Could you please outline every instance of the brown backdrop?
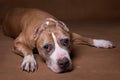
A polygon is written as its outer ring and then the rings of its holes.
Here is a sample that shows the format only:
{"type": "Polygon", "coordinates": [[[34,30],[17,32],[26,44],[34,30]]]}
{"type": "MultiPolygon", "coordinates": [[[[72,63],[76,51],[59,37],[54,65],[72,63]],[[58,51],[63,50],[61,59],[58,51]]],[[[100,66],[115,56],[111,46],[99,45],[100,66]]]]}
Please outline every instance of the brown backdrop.
{"type": "Polygon", "coordinates": [[[38,65],[38,70],[32,73],[28,73],[20,69],[20,65],[22,61],[22,57],[21,57],[17,55],[12,52],[13,44],[14,44],[13,39],[10,38],[6,36],[0,31],[0,80],[120,80],[120,23],[118,19],[120,18],[120,0],[0,0],[0,21],[8,9],[12,8],[17,7],[30,7],[39,8],[48,12],[63,20],[69,24],[69,26],[70,30],[77,33],[88,37],[102,39],[106,39],[112,41],[117,47],[113,49],[101,49],[93,47],[82,45],[75,45],[73,51],[73,60],[72,58],[73,64],[74,69],[70,72],[65,73],[61,74],[57,74],[51,71],[44,62],[43,62],[38,54],[35,55],[38,65]],[[91,20],[95,20],[98,22],[88,23],[86,22],[93,21],[91,20]],[[105,20],[104,24],[102,21],[104,21],[105,20]],[[111,20],[110,22],[107,20],[111,20]]]}
{"type": "Polygon", "coordinates": [[[96,19],[94,20],[99,19],[119,19],[120,17],[120,0],[0,0],[0,17],[2,17],[5,13],[7,9],[17,7],[30,7],[39,8],[48,12],[54,15],[63,20],[84,20],[89,19],[87,20],[96,19]]]}

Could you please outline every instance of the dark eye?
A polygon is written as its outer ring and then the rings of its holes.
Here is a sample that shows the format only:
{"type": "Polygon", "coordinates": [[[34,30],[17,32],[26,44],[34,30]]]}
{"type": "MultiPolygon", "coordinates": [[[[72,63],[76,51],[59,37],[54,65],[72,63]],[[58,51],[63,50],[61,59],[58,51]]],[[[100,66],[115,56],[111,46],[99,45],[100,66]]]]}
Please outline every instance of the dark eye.
{"type": "Polygon", "coordinates": [[[52,45],[50,44],[46,44],[42,47],[48,52],[52,49],[52,45]]]}
{"type": "Polygon", "coordinates": [[[70,40],[66,38],[67,39],[62,39],[60,40],[62,44],[62,45],[67,46],[69,45],[69,42],[70,40]]]}

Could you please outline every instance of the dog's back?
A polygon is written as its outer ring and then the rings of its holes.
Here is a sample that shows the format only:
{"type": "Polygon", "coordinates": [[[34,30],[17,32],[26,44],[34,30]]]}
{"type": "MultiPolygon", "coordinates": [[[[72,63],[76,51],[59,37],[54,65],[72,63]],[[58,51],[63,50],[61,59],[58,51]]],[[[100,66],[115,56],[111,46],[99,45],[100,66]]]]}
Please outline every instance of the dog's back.
{"type": "Polygon", "coordinates": [[[27,27],[31,27],[28,25],[32,25],[31,26],[38,23],[39,22],[43,22],[41,20],[45,19],[45,18],[50,16],[53,17],[51,15],[45,12],[41,11],[37,9],[23,8],[17,8],[10,10],[10,12],[8,12],[8,13],[3,21],[3,31],[5,35],[15,38],[19,35],[21,31],[25,29],[27,27]]]}

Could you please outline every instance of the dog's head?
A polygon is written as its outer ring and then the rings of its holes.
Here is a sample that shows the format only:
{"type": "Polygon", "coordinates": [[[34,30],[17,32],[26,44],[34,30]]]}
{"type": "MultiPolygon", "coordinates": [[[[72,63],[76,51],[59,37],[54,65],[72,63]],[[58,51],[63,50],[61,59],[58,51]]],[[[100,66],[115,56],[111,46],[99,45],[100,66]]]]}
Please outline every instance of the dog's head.
{"type": "Polygon", "coordinates": [[[63,22],[56,20],[52,18],[47,18],[45,22],[39,27],[36,29],[34,37],[36,41],[36,45],[39,52],[39,53],[45,61],[49,68],[53,71],[58,73],[71,70],[72,68],[72,62],[70,56],[72,41],[72,36],[70,32],[69,31],[69,30],[63,22]]]}

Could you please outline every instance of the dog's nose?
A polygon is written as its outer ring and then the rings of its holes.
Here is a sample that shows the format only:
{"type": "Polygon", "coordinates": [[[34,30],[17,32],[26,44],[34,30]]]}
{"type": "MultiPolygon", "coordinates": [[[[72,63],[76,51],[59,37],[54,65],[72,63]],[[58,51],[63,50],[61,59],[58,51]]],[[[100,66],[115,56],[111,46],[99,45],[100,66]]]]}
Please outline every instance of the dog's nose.
{"type": "Polygon", "coordinates": [[[65,68],[69,67],[69,62],[68,58],[62,58],[64,59],[59,59],[58,62],[59,67],[62,69],[67,69],[65,68]]]}

